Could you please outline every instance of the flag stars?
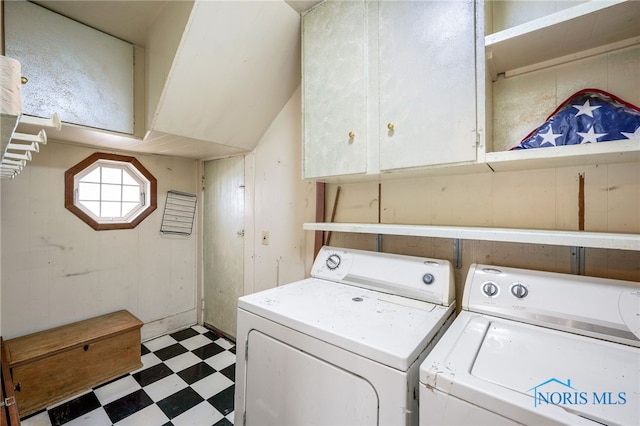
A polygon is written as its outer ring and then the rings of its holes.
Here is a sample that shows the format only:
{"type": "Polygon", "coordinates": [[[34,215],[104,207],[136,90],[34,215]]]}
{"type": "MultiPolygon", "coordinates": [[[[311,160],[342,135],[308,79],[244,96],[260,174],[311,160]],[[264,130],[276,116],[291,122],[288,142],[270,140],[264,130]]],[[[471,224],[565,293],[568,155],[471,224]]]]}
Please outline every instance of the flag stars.
{"type": "Polygon", "coordinates": [[[556,140],[561,137],[562,137],[562,133],[558,134],[553,133],[553,129],[550,125],[545,133],[540,133],[539,136],[542,137],[542,141],[538,144],[541,146],[545,144],[545,143],[549,143],[554,146],[556,146],[556,140]]]}
{"type": "Polygon", "coordinates": [[[590,102],[588,98],[582,106],[576,105],[572,105],[572,107],[578,109],[578,113],[577,111],[576,116],[577,117],[583,114],[593,118],[593,111],[596,109],[600,108],[600,106],[592,106],[591,107],[590,102]]]}
{"type": "Polygon", "coordinates": [[[581,144],[590,143],[596,143],[598,138],[602,137],[607,135],[607,133],[595,133],[593,125],[589,130],[588,132],[576,132],[579,136],[583,138],[581,142],[581,144]]]}

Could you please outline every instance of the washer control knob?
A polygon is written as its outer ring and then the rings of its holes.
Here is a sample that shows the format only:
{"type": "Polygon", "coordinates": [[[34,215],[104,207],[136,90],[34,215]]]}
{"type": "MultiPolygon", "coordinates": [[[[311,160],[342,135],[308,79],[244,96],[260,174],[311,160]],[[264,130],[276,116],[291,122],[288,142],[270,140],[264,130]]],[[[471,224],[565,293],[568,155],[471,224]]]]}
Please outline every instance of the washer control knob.
{"type": "Polygon", "coordinates": [[[485,295],[489,297],[493,297],[497,295],[499,290],[499,289],[498,285],[494,282],[490,281],[486,281],[482,286],[482,291],[485,295]]]}
{"type": "Polygon", "coordinates": [[[435,277],[431,274],[429,273],[427,273],[423,275],[422,279],[424,284],[430,285],[431,284],[435,281],[435,277]]]}
{"type": "Polygon", "coordinates": [[[326,260],[326,263],[327,267],[331,270],[335,270],[340,265],[341,261],[341,259],[339,255],[334,253],[335,254],[331,254],[326,260]]]}
{"type": "Polygon", "coordinates": [[[521,283],[515,283],[511,286],[510,290],[513,296],[520,299],[525,298],[528,294],[528,290],[526,286],[525,286],[521,283]]]}

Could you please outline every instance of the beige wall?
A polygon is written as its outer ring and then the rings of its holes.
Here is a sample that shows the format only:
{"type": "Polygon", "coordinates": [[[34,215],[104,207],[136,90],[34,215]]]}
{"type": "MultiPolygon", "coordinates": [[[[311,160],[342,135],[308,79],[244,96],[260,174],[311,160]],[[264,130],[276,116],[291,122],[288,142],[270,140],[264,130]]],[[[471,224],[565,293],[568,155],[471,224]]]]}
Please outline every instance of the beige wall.
{"type": "MultiPolygon", "coordinates": [[[[4,20],[3,13],[3,0],[0,0],[0,54],[4,56],[4,31],[3,24],[4,20]]],[[[2,330],[2,297],[1,297],[3,289],[2,280],[2,262],[0,261],[0,336],[4,336],[2,330]]],[[[1,200],[2,196],[1,185],[0,186],[0,213],[1,211],[1,200]]],[[[2,233],[0,227],[0,243],[2,239],[2,233]]],[[[2,250],[1,249],[1,243],[0,245],[0,259],[1,259],[2,250]]],[[[0,214],[0,223],[1,221],[1,212],[0,214]]]]}
{"type": "Polygon", "coordinates": [[[133,230],[95,231],[64,208],[64,172],[96,150],[50,142],[34,155],[33,160],[16,179],[2,181],[2,334],[5,339],[121,309],[127,309],[146,323],[141,333],[144,339],[196,323],[196,282],[198,223],[190,237],[164,236],[159,232],[167,191],[172,189],[192,193],[199,193],[198,161],[159,156],[136,155],[138,159],[158,180],[158,209],[133,230]]]}
{"type": "MultiPolygon", "coordinates": [[[[585,179],[585,231],[640,234],[640,163],[625,163],[620,164],[524,171],[387,180],[380,183],[380,199],[378,195],[378,182],[340,185],[341,190],[335,221],[378,223],[378,206],[380,202],[380,222],[386,223],[570,230],[578,230],[578,175],[583,172],[585,179]]],[[[466,272],[470,264],[475,262],[569,273],[571,262],[570,247],[474,241],[463,241],[463,267],[456,270],[457,296],[460,301],[466,272]]],[[[585,274],[640,282],[640,252],[615,250],[587,249],[585,255],[585,274]]],[[[383,236],[383,251],[406,254],[453,260],[453,242],[449,239],[383,236]]],[[[332,235],[332,245],[374,250],[376,246],[375,235],[337,233],[332,235]]],[[[327,189],[328,220],[338,184],[331,184],[327,189]]]]}
{"type": "Polygon", "coordinates": [[[245,284],[244,293],[248,294],[305,278],[309,273],[313,260],[313,232],[303,230],[303,223],[315,221],[315,183],[301,181],[301,91],[299,87],[267,131],[253,152],[246,156],[245,168],[247,176],[246,182],[247,186],[245,233],[245,284]],[[261,236],[263,231],[269,232],[269,244],[263,246],[261,236]]]}

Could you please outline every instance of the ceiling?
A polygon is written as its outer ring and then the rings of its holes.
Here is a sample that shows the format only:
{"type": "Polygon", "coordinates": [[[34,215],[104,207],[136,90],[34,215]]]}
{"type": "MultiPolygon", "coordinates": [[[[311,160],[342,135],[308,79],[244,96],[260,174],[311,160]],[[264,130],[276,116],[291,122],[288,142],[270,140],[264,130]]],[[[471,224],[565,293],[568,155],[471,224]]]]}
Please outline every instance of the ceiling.
{"type": "MultiPolygon", "coordinates": [[[[65,16],[136,45],[146,47],[146,33],[162,8],[171,1],[192,1],[190,0],[100,0],[32,0],[32,2],[65,16]]],[[[303,13],[323,0],[286,0],[285,2],[298,13],[303,13]]]]}
{"type": "MultiPolygon", "coordinates": [[[[32,2],[72,19],[133,44],[144,47],[146,43],[146,33],[162,8],[169,0],[144,0],[122,1],[86,0],[37,0],[32,2]]],[[[183,0],[170,0],[174,2],[183,0]]]]}
{"type": "MultiPolygon", "coordinates": [[[[226,81],[225,90],[232,94],[222,102],[206,98],[206,105],[200,102],[199,116],[207,117],[211,131],[194,134],[175,132],[165,128],[155,119],[143,140],[65,125],[60,133],[48,132],[50,139],[91,146],[102,150],[116,149],[134,152],[169,155],[199,159],[208,159],[250,152],[291,96],[300,79],[299,32],[296,36],[298,46],[276,42],[275,36],[270,38],[256,32],[251,40],[242,40],[244,48],[255,58],[252,69],[248,68],[246,56],[241,62],[233,55],[216,59],[228,69],[237,71],[234,81],[226,81]],[[223,113],[233,110],[255,110],[257,107],[260,114],[237,114],[231,121],[223,113]],[[297,77],[289,72],[285,75],[263,71],[270,66],[275,69],[296,69],[297,77]],[[237,129],[234,134],[224,133],[220,126],[213,125],[217,121],[224,121],[227,128],[237,129]],[[240,144],[229,146],[228,141],[234,139],[243,139],[240,144]],[[243,129],[255,128],[252,134],[241,134],[243,129]],[[253,92],[250,100],[246,92],[249,86],[253,92]],[[279,57],[279,65],[273,65],[275,55],[279,57]],[[292,49],[296,52],[285,52],[281,49],[292,49]],[[271,58],[265,56],[271,48],[271,58]],[[256,106],[256,99],[260,99],[261,105],[256,106]],[[265,40],[273,40],[266,47],[265,40]],[[202,133],[207,133],[207,138],[201,138],[202,133]]],[[[138,46],[147,47],[147,36],[155,20],[163,16],[163,9],[173,2],[194,2],[190,0],[130,0],[126,1],[82,0],[32,0],[38,5],[138,46]]],[[[243,14],[237,14],[243,22],[226,24],[223,19],[218,19],[220,26],[230,26],[224,29],[213,30],[214,37],[229,37],[229,32],[242,25],[269,25],[260,23],[260,15],[253,17],[254,24],[244,22],[243,14]]],[[[177,105],[197,103],[199,96],[205,96],[195,91],[188,98],[183,97],[169,105],[159,105],[156,119],[164,111],[183,113],[177,105]]],[[[219,1],[199,0],[204,5],[224,10],[250,7],[250,3],[243,1],[219,1]]],[[[299,15],[322,1],[320,0],[291,0],[284,2],[299,15]]],[[[180,86],[170,86],[168,79],[164,94],[169,89],[180,94],[180,86]]],[[[266,3],[256,0],[254,8],[259,9],[266,3]]],[[[280,0],[267,0],[271,2],[280,2],[280,0]]]]}

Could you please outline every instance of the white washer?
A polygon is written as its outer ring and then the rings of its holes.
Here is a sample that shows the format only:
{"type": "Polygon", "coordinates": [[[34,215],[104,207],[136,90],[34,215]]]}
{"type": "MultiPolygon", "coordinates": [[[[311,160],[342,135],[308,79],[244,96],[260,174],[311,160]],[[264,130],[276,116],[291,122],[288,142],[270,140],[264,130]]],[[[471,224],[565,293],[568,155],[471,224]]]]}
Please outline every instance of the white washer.
{"type": "Polygon", "coordinates": [[[314,262],[310,278],[240,298],[238,302],[238,318],[235,411],[235,424],[258,425],[417,425],[418,406],[419,367],[428,352],[453,319],[454,307],[454,288],[452,268],[449,261],[328,247],[323,247],[314,262]]]}
{"type": "Polygon", "coordinates": [[[474,264],[470,268],[465,285],[462,311],[423,363],[420,370],[420,425],[568,424],[639,425],[640,419],[640,283],[474,264]]]}

